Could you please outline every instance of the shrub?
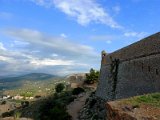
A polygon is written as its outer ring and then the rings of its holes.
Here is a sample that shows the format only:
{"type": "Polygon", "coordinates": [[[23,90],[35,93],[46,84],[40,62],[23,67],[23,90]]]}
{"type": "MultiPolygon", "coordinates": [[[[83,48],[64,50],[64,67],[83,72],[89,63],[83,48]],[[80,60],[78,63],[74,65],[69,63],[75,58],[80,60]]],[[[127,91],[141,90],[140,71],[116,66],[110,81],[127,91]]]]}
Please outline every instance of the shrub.
{"type": "Polygon", "coordinates": [[[1,104],[1,105],[5,105],[6,103],[6,101],[2,101],[1,104]]]}
{"type": "Polygon", "coordinates": [[[66,92],[56,93],[55,92],[53,99],[48,99],[45,103],[41,104],[39,111],[40,115],[39,113],[39,120],[71,120],[71,116],[67,113],[66,109],[66,105],[73,101],[74,99],[74,97],[73,97],[71,92],[69,91],[64,91],[66,92]]]}
{"type": "Polygon", "coordinates": [[[72,92],[73,95],[77,95],[85,91],[83,88],[77,87],[79,88],[74,88],[72,92]]]}
{"type": "Polygon", "coordinates": [[[22,107],[24,108],[29,106],[29,101],[22,101],[21,104],[22,107]]]}
{"type": "Polygon", "coordinates": [[[62,92],[65,87],[63,83],[60,83],[56,85],[55,89],[57,93],[58,93],[62,92]]]}
{"type": "Polygon", "coordinates": [[[92,68],[91,67],[90,72],[89,74],[86,74],[86,78],[85,83],[88,84],[92,84],[98,81],[99,73],[99,71],[97,71],[92,68]]]}
{"type": "Polygon", "coordinates": [[[62,106],[63,107],[57,106],[54,107],[54,108],[49,111],[51,115],[50,118],[53,119],[54,118],[56,120],[71,120],[71,116],[67,113],[65,108],[62,106]]]}
{"type": "Polygon", "coordinates": [[[15,112],[14,115],[14,120],[19,120],[20,116],[21,118],[21,113],[19,112],[15,112]]]}
{"type": "Polygon", "coordinates": [[[93,107],[97,102],[97,100],[96,99],[92,99],[89,104],[89,108],[93,108],[93,107]]]}
{"type": "Polygon", "coordinates": [[[4,112],[6,113],[2,113],[2,117],[9,117],[13,115],[13,112],[4,112]]]}

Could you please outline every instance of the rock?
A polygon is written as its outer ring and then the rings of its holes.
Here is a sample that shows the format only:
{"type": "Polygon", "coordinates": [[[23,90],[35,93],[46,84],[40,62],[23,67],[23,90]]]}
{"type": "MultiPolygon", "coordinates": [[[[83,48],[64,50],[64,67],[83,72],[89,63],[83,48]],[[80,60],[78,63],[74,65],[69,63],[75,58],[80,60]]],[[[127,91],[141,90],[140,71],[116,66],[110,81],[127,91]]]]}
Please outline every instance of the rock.
{"type": "Polygon", "coordinates": [[[128,111],[133,112],[133,107],[131,106],[126,106],[122,107],[123,112],[124,111],[128,111]]]}
{"type": "Polygon", "coordinates": [[[80,110],[79,115],[79,120],[106,120],[106,113],[105,102],[104,100],[100,98],[95,96],[95,93],[92,93],[88,98],[85,103],[85,106],[80,110]]]}

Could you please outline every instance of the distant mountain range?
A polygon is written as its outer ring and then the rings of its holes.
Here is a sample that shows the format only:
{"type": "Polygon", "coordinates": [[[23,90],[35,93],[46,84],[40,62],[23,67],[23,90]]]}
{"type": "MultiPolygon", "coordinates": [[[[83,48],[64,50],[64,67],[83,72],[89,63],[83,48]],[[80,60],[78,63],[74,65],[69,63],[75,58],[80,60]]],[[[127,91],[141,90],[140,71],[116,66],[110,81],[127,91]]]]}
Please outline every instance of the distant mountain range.
{"type": "Polygon", "coordinates": [[[25,81],[44,81],[53,79],[58,78],[59,78],[58,76],[44,73],[29,73],[31,74],[21,75],[23,76],[11,77],[6,77],[0,78],[0,90],[14,88],[21,86],[25,81]]]}
{"type": "Polygon", "coordinates": [[[0,78],[0,82],[12,82],[26,80],[31,80],[32,82],[32,80],[36,81],[37,79],[37,81],[41,80],[45,80],[57,77],[59,76],[44,73],[29,73],[31,74],[21,75],[23,76],[11,77],[6,77],[0,78]]]}

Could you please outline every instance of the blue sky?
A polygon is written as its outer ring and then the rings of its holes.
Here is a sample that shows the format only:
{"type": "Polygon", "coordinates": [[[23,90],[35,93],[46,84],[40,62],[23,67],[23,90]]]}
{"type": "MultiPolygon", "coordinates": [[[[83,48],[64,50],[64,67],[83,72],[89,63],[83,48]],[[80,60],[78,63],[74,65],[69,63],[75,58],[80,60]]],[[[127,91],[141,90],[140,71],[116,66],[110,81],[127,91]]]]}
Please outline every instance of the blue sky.
{"type": "Polygon", "coordinates": [[[34,72],[41,72],[62,75],[81,72],[87,72],[92,67],[96,69],[100,69],[100,52],[105,49],[107,53],[109,53],[135,42],[143,38],[159,31],[160,25],[159,23],[160,19],[160,1],[158,0],[87,0],[0,0],[0,69],[0,76],[14,74],[22,74],[34,72]]]}

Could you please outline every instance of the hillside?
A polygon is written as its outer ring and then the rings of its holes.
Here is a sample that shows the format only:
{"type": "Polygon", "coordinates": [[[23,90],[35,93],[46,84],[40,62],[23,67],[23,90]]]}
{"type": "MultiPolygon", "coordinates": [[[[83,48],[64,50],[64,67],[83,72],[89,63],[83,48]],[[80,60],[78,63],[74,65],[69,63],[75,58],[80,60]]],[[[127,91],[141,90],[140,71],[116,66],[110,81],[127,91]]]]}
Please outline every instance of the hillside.
{"type": "Polygon", "coordinates": [[[34,82],[39,81],[46,81],[57,78],[59,77],[55,75],[53,75],[42,73],[29,73],[31,74],[21,75],[23,76],[10,77],[6,77],[0,78],[0,90],[7,90],[11,89],[9,90],[14,89],[20,87],[25,83],[28,81],[34,82]]]}
{"type": "Polygon", "coordinates": [[[6,82],[13,82],[17,81],[30,80],[45,80],[56,77],[58,76],[44,73],[29,73],[31,74],[21,75],[23,76],[11,77],[6,77],[0,78],[0,81],[1,83],[6,82]]]}

